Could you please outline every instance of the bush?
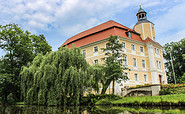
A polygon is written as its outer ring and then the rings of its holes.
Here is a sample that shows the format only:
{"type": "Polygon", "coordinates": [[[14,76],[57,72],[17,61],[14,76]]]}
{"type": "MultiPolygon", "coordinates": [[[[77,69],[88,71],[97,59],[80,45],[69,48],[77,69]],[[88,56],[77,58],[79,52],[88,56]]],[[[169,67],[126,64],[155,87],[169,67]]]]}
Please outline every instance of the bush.
{"type": "Polygon", "coordinates": [[[164,84],[166,85],[161,85],[160,95],[164,95],[173,94],[178,94],[185,93],[185,84],[176,84],[178,85],[170,84],[164,84]]]}
{"type": "Polygon", "coordinates": [[[13,94],[11,92],[7,97],[8,104],[15,104],[15,99],[14,101],[13,94]]]}

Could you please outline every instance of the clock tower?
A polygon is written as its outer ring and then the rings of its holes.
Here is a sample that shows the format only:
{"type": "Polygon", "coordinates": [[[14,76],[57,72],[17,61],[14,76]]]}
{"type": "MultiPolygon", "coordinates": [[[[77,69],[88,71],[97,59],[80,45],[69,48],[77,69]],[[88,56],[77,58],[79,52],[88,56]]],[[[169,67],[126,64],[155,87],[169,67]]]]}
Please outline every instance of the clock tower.
{"type": "Polygon", "coordinates": [[[139,9],[137,14],[136,14],[138,22],[136,23],[133,29],[137,32],[141,34],[140,35],[142,39],[143,40],[144,40],[149,37],[151,39],[155,42],[156,42],[156,38],[155,33],[154,24],[148,20],[146,14],[147,16],[147,12],[145,12],[145,10],[141,8],[141,4],[140,7],[140,9],[139,9]]]}

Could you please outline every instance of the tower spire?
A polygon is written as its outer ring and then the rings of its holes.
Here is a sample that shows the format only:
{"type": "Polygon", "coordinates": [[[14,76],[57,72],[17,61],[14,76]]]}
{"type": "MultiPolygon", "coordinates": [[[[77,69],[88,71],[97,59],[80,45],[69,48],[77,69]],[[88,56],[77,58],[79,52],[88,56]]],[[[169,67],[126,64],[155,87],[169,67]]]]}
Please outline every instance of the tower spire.
{"type": "Polygon", "coordinates": [[[139,0],[139,6],[141,9],[141,0],[139,0]]]}

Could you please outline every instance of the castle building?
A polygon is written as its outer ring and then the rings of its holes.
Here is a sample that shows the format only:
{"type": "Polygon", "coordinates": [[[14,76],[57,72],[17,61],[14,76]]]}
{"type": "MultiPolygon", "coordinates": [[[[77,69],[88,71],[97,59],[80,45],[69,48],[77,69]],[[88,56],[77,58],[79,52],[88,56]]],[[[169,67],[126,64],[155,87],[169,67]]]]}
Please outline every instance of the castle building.
{"type": "MultiPolygon", "coordinates": [[[[138,22],[135,25],[133,29],[131,29],[120,24],[112,20],[109,21],[94,27],[78,34],[68,39],[62,46],[67,46],[72,49],[73,43],[76,47],[80,47],[82,49],[82,53],[85,57],[89,64],[93,65],[98,63],[103,65],[103,61],[101,60],[105,55],[105,53],[100,49],[106,47],[107,39],[111,36],[109,35],[117,36],[120,42],[123,46],[122,50],[125,55],[124,57],[125,61],[122,63],[126,66],[131,70],[125,70],[124,73],[128,76],[129,80],[125,81],[122,81],[122,84],[117,84],[116,87],[118,91],[123,87],[128,86],[133,86],[147,84],[166,84],[167,82],[163,60],[162,47],[158,42],[157,44],[155,33],[154,24],[148,20],[147,19],[147,13],[140,7],[140,9],[139,9],[137,14],[136,14],[138,22]]],[[[112,86],[110,84],[109,88],[110,90],[112,86]]]]}

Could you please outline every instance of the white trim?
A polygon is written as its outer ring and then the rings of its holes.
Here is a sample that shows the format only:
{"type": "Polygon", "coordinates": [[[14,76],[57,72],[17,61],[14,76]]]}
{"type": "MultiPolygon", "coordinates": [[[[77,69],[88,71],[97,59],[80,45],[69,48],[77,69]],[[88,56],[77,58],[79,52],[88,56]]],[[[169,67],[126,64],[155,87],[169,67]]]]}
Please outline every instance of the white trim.
{"type": "Polygon", "coordinates": [[[153,41],[154,41],[153,37],[153,33],[151,25],[151,23],[150,23],[151,35],[153,41]]]}
{"type": "Polygon", "coordinates": [[[143,24],[142,22],[142,26],[143,36],[143,40],[145,40],[144,29],[143,24]]]}

